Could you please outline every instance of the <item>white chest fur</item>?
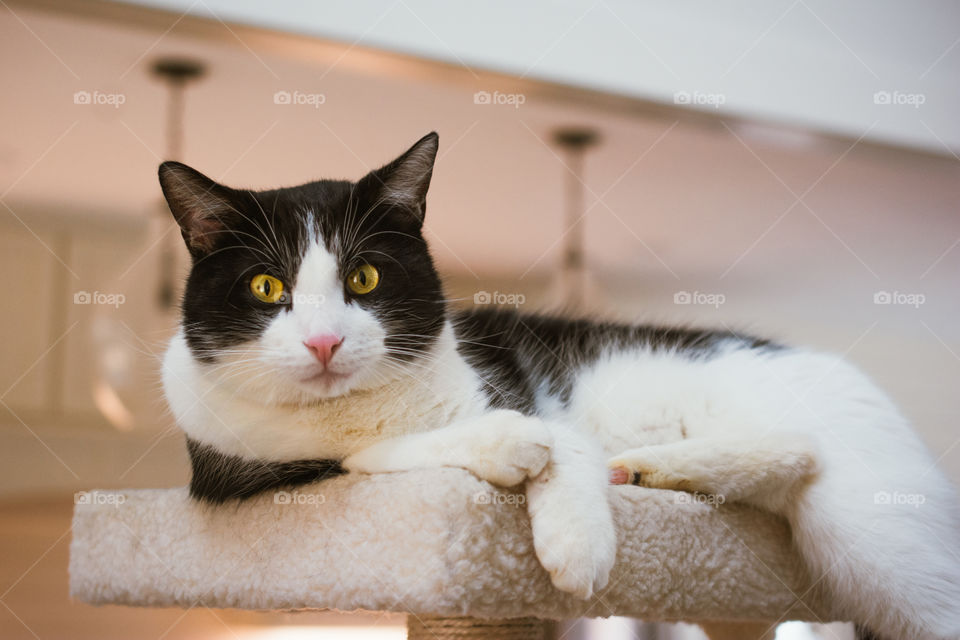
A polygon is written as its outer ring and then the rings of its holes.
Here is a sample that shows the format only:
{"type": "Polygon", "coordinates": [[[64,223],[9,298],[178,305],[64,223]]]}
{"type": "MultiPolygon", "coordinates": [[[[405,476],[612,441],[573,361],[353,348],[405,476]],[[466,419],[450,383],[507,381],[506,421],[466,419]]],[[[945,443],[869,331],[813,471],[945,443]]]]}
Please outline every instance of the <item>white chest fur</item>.
{"type": "Polygon", "coordinates": [[[258,460],[340,459],[386,437],[440,428],[455,419],[481,413],[485,405],[477,375],[458,354],[452,328],[447,324],[430,355],[431,367],[413,367],[410,375],[403,375],[379,388],[355,392],[305,405],[265,405],[218,385],[206,371],[207,367],[194,359],[181,332],[172,339],[164,360],[163,379],[167,400],[180,427],[193,439],[213,446],[222,453],[258,460]]]}

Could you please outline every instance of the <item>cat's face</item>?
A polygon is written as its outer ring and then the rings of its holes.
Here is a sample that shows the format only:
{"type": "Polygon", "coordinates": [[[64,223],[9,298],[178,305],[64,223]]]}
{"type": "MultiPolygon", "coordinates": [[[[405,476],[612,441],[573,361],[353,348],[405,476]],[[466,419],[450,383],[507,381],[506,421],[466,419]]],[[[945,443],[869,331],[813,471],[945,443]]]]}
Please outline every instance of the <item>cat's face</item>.
{"type": "Polygon", "coordinates": [[[168,162],[160,166],[160,183],[194,261],[183,298],[182,329],[193,356],[216,381],[244,397],[266,403],[307,403],[385,384],[404,376],[416,377],[444,324],[445,310],[440,284],[421,232],[427,192],[438,142],[436,134],[429,134],[393,162],[355,182],[325,180],[291,188],[258,192],[230,189],[181,164],[168,162]]]}

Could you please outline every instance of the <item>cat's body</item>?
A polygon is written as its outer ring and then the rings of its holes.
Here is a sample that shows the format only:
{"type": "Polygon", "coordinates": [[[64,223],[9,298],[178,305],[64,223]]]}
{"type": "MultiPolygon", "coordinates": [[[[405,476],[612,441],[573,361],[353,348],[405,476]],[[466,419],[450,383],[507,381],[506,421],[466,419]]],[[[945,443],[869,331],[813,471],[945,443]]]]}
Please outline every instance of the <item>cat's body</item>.
{"type": "Polygon", "coordinates": [[[952,638],[960,634],[957,498],[897,409],[861,374],[837,357],[783,347],[731,333],[592,323],[499,310],[448,312],[420,232],[437,137],[428,135],[401,158],[357,183],[323,182],[293,189],[254,193],[229,190],[180,165],[163,165],[160,180],[195,261],[185,298],[184,327],[173,340],[164,365],[165,388],[175,416],[192,443],[195,496],[215,502],[337,471],[335,460],[348,470],[374,472],[444,465],[460,466],[504,486],[526,481],[536,552],[558,587],[585,598],[604,586],[615,556],[615,538],[607,502],[608,466],[640,485],[714,494],[786,515],[814,579],[822,579],[837,603],[837,615],[862,623],[887,638],[952,638]],[[266,303],[253,285],[260,271],[281,282],[289,298],[266,303]],[[884,502],[884,495],[923,495],[923,507],[884,502]]]}

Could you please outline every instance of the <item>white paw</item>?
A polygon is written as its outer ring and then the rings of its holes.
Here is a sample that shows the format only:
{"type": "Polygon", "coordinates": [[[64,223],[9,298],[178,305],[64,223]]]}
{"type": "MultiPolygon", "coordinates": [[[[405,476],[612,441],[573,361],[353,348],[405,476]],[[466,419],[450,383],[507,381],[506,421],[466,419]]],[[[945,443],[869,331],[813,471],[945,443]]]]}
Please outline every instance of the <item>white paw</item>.
{"type": "Polygon", "coordinates": [[[540,473],[549,461],[552,437],[548,429],[538,418],[526,416],[514,411],[499,411],[496,416],[489,416],[479,428],[483,429],[469,442],[469,449],[465,454],[464,466],[481,479],[500,486],[514,486],[540,473]]]}
{"type": "Polygon", "coordinates": [[[579,505],[579,509],[571,509],[572,505],[564,505],[554,503],[531,514],[535,548],[539,561],[549,573],[553,584],[559,590],[570,593],[581,599],[587,599],[607,585],[616,555],[616,535],[607,505],[579,505]]]}
{"type": "Polygon", "coordinates": [[[607,465],[610,475],[611,484],[630,484],[652,488],[673,489],[681,489],[683,484],[683,479],[667,469],[663,460],[657,458],[656,454],[649,448],[643,449],[634,449],[609,459],[607,465]]]}

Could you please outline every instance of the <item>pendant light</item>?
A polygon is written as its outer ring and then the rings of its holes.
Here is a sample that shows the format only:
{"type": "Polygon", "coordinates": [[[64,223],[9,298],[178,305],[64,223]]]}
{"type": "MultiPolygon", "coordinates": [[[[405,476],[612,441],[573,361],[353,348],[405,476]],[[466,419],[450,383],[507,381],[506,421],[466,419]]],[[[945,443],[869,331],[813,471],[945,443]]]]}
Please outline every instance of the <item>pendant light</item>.
{"type": "Polygon", "coordinates": [[[565,156],[564,195],[564,235],[560,262],[555,287],[560,305],[569,312],[583,312],[598,299],[595,290],[590,285],[585,256],[584,230],[585,226],[585,192],[584,171],[585,157],[588,150],[600,143],[600,136],[596,130],[586,127],[563,127],[553,131],[553,141],[565,156]]]}

